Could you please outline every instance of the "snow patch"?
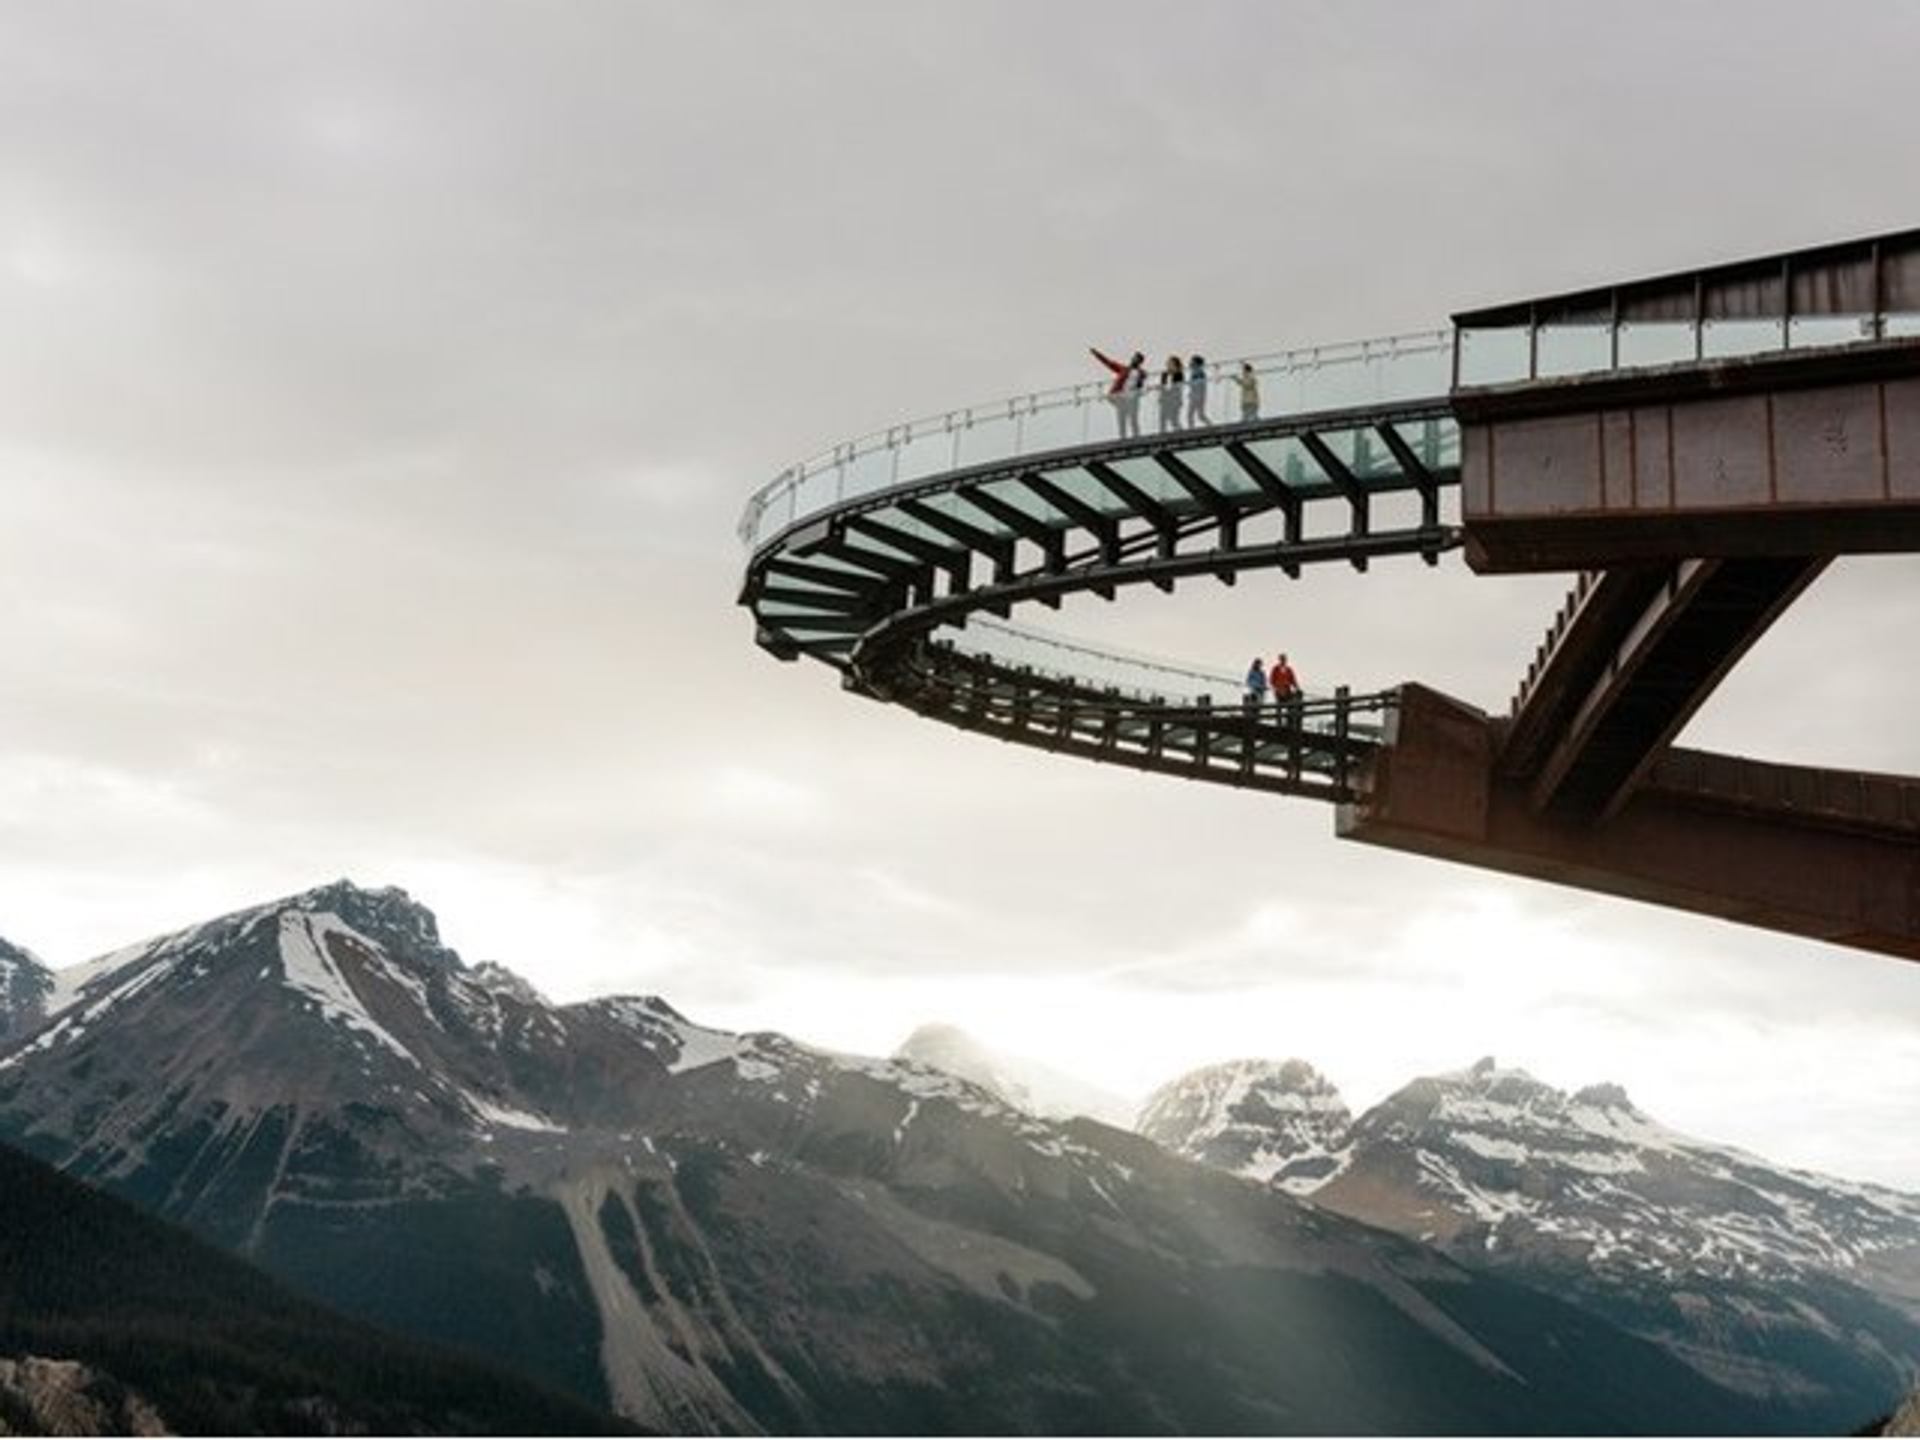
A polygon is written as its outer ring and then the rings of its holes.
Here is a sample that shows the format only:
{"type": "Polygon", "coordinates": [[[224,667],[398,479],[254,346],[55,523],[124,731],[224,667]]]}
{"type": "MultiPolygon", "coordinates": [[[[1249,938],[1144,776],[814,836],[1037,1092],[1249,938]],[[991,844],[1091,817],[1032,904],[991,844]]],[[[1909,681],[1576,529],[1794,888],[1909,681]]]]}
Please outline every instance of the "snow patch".
{"type": "Polygon", "coordinates": [[[350,940],[375,955],[379,947],[329,912],[281,914],[279,928],[279,947],[285,981],[289,987],[315,1002],[323,1016],[369,1036],[417,1067],[419,1060],[372,1017],[333,959],[327,943],[336,937],[350,940]]]}
{"type": "Polygon", "coordinates": [[[462,1089],[462,1099],[478,1118],[487,1124],[537,1132],[561,1134],[569,1133],[567,1128],[537,1114],[496,1103],[462,1089]]]}

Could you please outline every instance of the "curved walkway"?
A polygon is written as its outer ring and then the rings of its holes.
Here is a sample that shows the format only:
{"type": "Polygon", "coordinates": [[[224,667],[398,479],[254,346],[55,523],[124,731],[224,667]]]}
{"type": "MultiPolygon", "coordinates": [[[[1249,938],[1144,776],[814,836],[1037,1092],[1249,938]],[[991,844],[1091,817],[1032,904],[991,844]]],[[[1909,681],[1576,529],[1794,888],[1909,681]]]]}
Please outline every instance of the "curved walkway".
{"type": "Polygon", "coordinates": [[[756,614],[758,642],[781,658],[810,657],[841,669],[847,687],[955,726],[1086,758],[1287,793],[1348,800],[1355,763],[1380,742],[1393,694],[1334,693],[1261,708],[1241,704],[1237,678],[1147,660],[984,619],[1088,589],[1112,600],[1122,587],[1210,576],[1231,585],[1243,571],[1339,562],[1365,569],[1376,558],[1417,554],[1433,564],[1459,537],[1443,519],[1443,496],[1458,484],[1458,434],[1448,406],[1450,334],[1435,332],[1251,360],[1261,395],[1258,413],[1242,414],[1236,360],[1218,366],[1198,425],[1158,428],[1160,395],[1150,386],[1139,402],[1141,434],[1121,434],[1122,412],[1098,384],[1026,396],[893,427],[792,467],[750,499],[740,531],[751,552],[741,601],[756,614]]]}

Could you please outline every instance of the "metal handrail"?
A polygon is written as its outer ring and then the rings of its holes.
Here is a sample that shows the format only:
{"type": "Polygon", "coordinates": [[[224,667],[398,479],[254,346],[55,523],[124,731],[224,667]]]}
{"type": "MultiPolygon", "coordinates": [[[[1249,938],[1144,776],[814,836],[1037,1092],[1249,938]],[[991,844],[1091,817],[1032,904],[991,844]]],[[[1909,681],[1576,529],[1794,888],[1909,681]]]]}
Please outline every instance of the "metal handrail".
{"type": "MultiPolygon", "coordinates": [[[[895,449],[930,435],[960,433],[982,423],[1017,419],[1057,409],[1094,405],[1109,398],[1110,386],[1097,380],[952,409],[885,427],[832,446],[786,468],[748,497],[737,531],[742,542],[752,547],[760,513],[808,479],[877,451],[895,449]]],[[[1413,355],[1445,353],[1453,343],[1451,330],[1437,329],[1223,359],[1210,365],[1209,385],[1228,395],[1241,366],[1248,363],[1262,382],[1328,368],[1413,355]]],[[[1150,383],[1139,392],[1143,396],[1164,387],[1150,383]]]]}

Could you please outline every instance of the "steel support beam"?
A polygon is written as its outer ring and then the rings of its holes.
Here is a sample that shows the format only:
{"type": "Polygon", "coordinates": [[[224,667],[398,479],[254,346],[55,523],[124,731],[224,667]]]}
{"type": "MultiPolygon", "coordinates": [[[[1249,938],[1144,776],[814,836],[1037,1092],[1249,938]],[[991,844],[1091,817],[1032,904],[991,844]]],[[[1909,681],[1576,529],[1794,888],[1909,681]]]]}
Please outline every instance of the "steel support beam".
{"type": "MultiPolygon", "coordinates": [[[[1301,542],[1303,531],[1303,498],[1279,476],[1247,445],[1230,441],[1224,448],[1227,454],[1255,485],[1282,513],[1283,529],[1282,547],[1295,547],[1301,542]]],[[[1282,560],[1281,567],[1290,578],[1299,579],[1299,565],[1282,560]]]]}
{"type": "Polygon", "coordinates": [[[1403,686],[1384,747],[1370,759],[1357,787],[1361,798],[1339,810],[1336,829],[1343,838],[1678,909],[1907,959],[1920,959],[1920,780],[1771,765],[1736,757],[1672,750],[1607,825],[1578,824],[1535,812],[1523,785],[1498,775],[1498,729],[1482,712],[1421,686],[1403,686]]]}
{"type": "Polygon", "coordinates": [[[1534,808],[1603,821],[1615,814],[1649,767],[1740,658],[1828,564],[1825,558],[1786,557],[1733,560],[1690,560],[1675,567],[1649,597],[1615,648],[1590,653],[1584,674],[1570,680],[1569,691],[1579,695],[1541,761],[1529,791],[1534,808]]]}
{"type": "MultiPolygon", "coordinates": [[[[1328,479],[1349,503],[1351,515],[1350,528],[1354,535],[1363,536],[1370,532],[1370,508],[1367,492],[1344,462],[1336,455],[1320,436],[1309,431],[1301,433],[1298,438],[1328,479]]],[[[1355,557],[1355,569],[1365,571],[1366,565],[1364,557],[1355,557]]]]}
{"type": "Polygon", "coordinates": [[[1698,557],[1869,553],[1920,550],[1920,340],[1858,345],[1827,356],[1809,353],[1705,363],[1675,374],[1665,370],[1455,394],[1461,422],[1463,519],[1469,565],[1484,573],[1577,569],[1698,557]]]}

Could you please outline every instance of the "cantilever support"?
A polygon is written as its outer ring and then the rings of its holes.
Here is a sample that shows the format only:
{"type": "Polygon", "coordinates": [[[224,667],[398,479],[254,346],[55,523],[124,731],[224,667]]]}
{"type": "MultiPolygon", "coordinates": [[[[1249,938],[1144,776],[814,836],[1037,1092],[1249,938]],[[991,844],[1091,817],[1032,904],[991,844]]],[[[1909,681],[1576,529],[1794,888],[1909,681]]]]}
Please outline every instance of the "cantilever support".
{"type": "Polygon", "coordinates": [[[1480,711],[1421,686],[1403,685],[1386,745],[1368,763],[1358,802],[1340,808],[1336,829],[1344,838],[1920,961],[1920,779],[1830,771],[1679,750],[1667,751],[1611,820],[1602,826],[1568,821],[1534,811],[1524,784],[1499,774],[1497,727],[1480,711]]]}

